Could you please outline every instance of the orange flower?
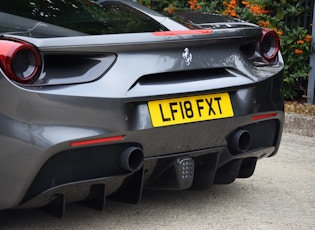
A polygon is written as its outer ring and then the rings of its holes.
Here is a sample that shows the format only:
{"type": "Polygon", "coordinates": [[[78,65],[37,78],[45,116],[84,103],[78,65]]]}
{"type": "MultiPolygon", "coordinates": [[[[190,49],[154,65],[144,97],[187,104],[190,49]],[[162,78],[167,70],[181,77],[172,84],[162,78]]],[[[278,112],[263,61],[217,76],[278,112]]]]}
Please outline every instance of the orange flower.
{"type": "Polygon", "coordinates": [[[232,17],[237,17],[237,14],[235,10],[232,10],[230,14],[232,17]]]}
{"type": "Polygon", "coordinates": [[[311,42],[312,38],[312,36],[310,35],[306,35],[305,39],[303,39],[307,42],[311,42]]]}
{"type": "Polygon", "coordinates": [[[190,10],[199,10],[203,7],[199,4],[198,5],[198,0],[191,0],[189,1],[188,2],[189,6],[190,4],[190,10]]]}
{"type": "Polygon", "coordinates": [[[262,14],[266,14],[270,12],[268,11],[263,9],[259,6],[257,5],[253,5],[255,6],[250,6],[250,10],[253,14],[257,15],[262,14]]]}
{"type": "Polygon", "coordinates": [[[283,35],[283,31],[279,31],[275,28],[272,28],[272,30],[273,30],[280,36],[282,36],[283,35]]]}
{"type": "Polygon", "coordinates": [[[237,12],[236,14],[235,8],[238,4],[238,0],[230,0],[230,2],[224,2],[222,3],[226,6],[226,10],[222,13],[225,15],[229,15],[233,17],[238,17],[237,12]]]}
{"type": "Polygon", "coordinates": [[[295,49],[294,53],[295,51],[295,54],[299,55],[303,53],[303,50],[299,49],[295,49]]]}
{"type": "Polygon", "coordinates": [[[229,5],[229,3],[227,2],[223,2],[223,6],[224,5],[228,7],[229,5]]]}
{"type": "Polygon", "coordinates": [[[246,1],[242,1],[242,4],[246,6],[249,6],[250,4],[250,3],[246,1]]]}
{"type": "Polygon", "coordinates": [[[264,21],[260,20],[259,22],[258,20],[258,25],[261,27],[268,27],[269,26],[269,22],[268,21],[264,21]]]}
{"type": "Polygon", "coordinates": [[[164,12],[165,11],[169,14],[171,14],[175,12],[175,8],[173,4],[170,4],[168,7],[164,8],[164,12]]]}
{"type": "Polygon", "coordinates": [[[237,7],[237,0],[230,0],[230,5],[235,7],[236,5],[237,7]]]}
{"type": "Polygon", "coordinates": [[[302,40],[297,40],[297,42],[295,43],[300,44],[304,44],[304,41],[302,40]]]}
{"type": "Polygon", "coordinates": [[[253,4],[249,1],[242,1],[242,3],[245,7],[249,9],[251,13],[255,14],[253,15],[268,14],[270,11],[264,9],[264,6],[260,6],[256,4],[253,4]]]}

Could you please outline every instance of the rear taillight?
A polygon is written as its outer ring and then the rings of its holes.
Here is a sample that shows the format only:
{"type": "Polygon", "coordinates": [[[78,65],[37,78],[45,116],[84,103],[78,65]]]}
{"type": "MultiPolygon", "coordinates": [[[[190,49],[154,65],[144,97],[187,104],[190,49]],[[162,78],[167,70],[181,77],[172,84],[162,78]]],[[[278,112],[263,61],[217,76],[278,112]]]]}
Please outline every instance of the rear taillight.
{"type": "Polygon", "coordinates": [[[267,61],[271,61],[275,59],[276,58],[279,51],[280,43],[279,37],[275,31],[269,29],[263,28],[262,31],[262,36],[260,42],[261,53],[265,60],[266,59],[267,61]]]}
{"type": "Polygon", "coordinates": [[[280,40],[276,32],[272,30],[264,28],[262,28],[262,33],[261,37],[257,41],[241,45],[240,49],[244,55],[245,54],[249,61],[255,66],[260,67],[273,65],[277,64],[279,60],[280,40]]]}
{"type": "Polygon", "coordinates": [[[16,41],[0,40],[0,61],[1,67],[4,73],[12,80],[16,82],[24,84],[33,82],[39,77],[41,69],[41,57],[39,51],[35,47],[30,44],[23,42],[16,41]]]}

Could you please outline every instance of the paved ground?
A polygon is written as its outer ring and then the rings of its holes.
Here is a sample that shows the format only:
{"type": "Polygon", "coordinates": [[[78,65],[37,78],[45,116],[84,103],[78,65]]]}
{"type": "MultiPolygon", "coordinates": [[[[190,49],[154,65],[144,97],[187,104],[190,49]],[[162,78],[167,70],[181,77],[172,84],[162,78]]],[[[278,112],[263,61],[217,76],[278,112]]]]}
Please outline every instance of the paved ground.
{"type": "Polygon", "coordinates": [[[196,229],[302,229],[315,229],[315,138],[295,135],[286,133],[283,137],[283,141],[278,156],[259,161],[254,176],[244,180],[238,180],[231,185],[215,186],[205,191],[175,191],[159,192],[155,191],[145,192],[141,203],[137,205],[131,205],[113,202],[108,202],[106,212],[98,212],[80,206],[76,204],[68,205],[65,218],[60,220],[45,214],[37,210],[13,210],[0,212],[0,229],[8,229],[12,230],[23,229],[65,229],[69,230],[92,229],[196,229]]]}
{"type": "Polygon", "coordinates": [[[285,126],[285,131],[291,133],[301,135],[312,137],[315,137],[315,116],[298,114],[292,113],[286,113],[285,116],[285,121],[284,128],[285,126]]]}

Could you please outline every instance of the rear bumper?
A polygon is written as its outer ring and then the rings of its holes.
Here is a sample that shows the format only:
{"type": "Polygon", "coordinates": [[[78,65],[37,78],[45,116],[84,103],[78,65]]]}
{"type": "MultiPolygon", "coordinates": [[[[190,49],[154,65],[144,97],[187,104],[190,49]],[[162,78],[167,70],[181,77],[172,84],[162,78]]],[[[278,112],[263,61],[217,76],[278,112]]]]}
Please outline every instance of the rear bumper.
{"type": "Polygon", "coordinates": [[[283,125],[284,116],[280,88],[280,74],[246,87],[228,89],[233,107],[235,117],[224,119],[207,121],[167,127],[153,128],[151,122],[146,101],[127,99],[80,98],[37,93],[22,91],[11,105],[2,102],[6,107],[0,119],[1,131],[0,143],[3,147],[0,156],[1,165],[0,174],[0,210],[17,207],[37,207],[45,205],[56,199],[60,199],[60,193],[66,202],[79,201],[89,197],[96,187],[105,190],[104,194],[123,200],[131,195],[131,202],[136,202],[140,199],[142,187],[174,189],[183,189],[177,186],[176,178],[170,182],[165,182],[162,175],[156,176],[163,171],[168,171],[168,166],[181,157],[193,159],[194,165],[194,176],[192,187],[206,187],[214,183],[229,183],[238,177],[246,177],[252,174],[248,168],[253,168],[257,159],[274,155],[279,147],[283,125]],[[143,150],[145,158],[143,168],[134,172],[123,170],[117,164],[117,160],[122,151],[131,146],[136,146],[143,150]],[[74,140],[82,140],[112,136],[125,135],[124,139],[118,142],[79,147],[72,147],[68,144],[74,140]],[[239,129],[251,132],[250,147],[240,152],[230,145],[230,140],[239,129]],[[277,114],[271,118],[264,118],[258,121],[251,119],[256,115],[271,114],[277,114]],[[128,187],[129,183],[138,185],[128,187]]]}
{"type": "MultiPolygon", "coordinates": [[[[92,179],[85,178],[75,182],[69,181],[58,185],[52,186],[47,185],[45,189],[45,180],[51,181],[46,172],[41,171],[33,183],[28,193],[20,205],[20,208],[31,208],[44,206],[53,203],[62,196],[66,203],[82,201],[101,200],[100,197],[131,203],[136,203],[140,201],[141,195],[143,189],[163,189],[174,190],[191,188],[196,189],[203,189],[207,188],[213,184],[226,184],[231,183],[237,178],[246,178],[251,176],[254,171],[257,159],[269,156],[275,151],[275,146],[256,149],[237,155],[232,155],[227,148],[221,147],[201,150],[184,153],[171,154],[171,155],[146,158],[142,168],[134,172],[130,172],[122,171],[113,175],[110,173],[103,177],[92,179]],[[175,169],[186,165],[178,165],[178,161],[188,159],[194,161],[193,173],[193,178],[185,177],[185,172],[179,172],[175,169]],[[43,189],[39,194],[31,194],[36,189],[43,189]],[[94,192],[98,190],[98,195],[94,192]]],[[[61,173],[54,178],[58,184],[58,176],[63,177],[70,176],[61,173]]],[[[62,165],[59,169],[63,173],[65,169],[62,165]]]]}

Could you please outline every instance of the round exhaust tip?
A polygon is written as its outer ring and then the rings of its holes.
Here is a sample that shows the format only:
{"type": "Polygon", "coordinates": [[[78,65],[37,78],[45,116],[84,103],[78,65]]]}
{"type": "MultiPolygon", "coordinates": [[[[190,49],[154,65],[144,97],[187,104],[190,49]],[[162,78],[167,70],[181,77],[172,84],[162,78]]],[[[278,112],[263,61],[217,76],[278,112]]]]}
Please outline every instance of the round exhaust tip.
{"type": "Polygon", "coordinates": [[[130,171],[136,171],[140,169],[143,165],[144,158],[144,154],[141,148],[135,147],[129,147],[123,151],[119,159],[119,166],[124,169],[130,171]]]}
{"type": "Polygon", "coordinates": [[[238,130],[234,135],[232,139],[232,147],[236,152],[241,153],[246,151],[249,150],[251,143],[251,133],[246,130],[238,130]]]}

